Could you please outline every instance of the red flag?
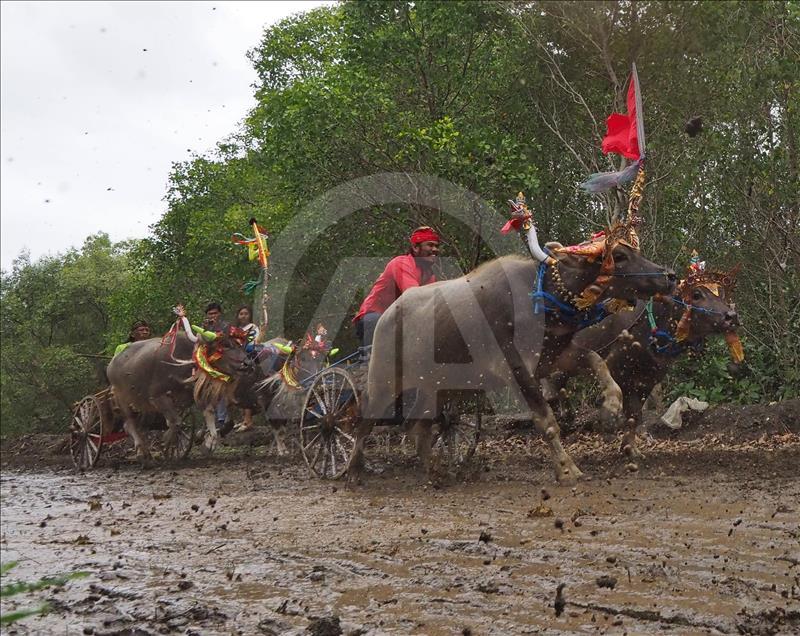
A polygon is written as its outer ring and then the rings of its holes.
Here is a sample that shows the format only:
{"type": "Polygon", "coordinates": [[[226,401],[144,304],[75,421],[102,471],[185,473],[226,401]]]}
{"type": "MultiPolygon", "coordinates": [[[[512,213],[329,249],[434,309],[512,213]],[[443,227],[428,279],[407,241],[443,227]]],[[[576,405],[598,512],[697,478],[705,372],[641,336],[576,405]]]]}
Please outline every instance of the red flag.
{"type": "Polygon", "coordinates": [[[627,106],[628,114],[612,113],[607,120],[607,133],[602,142],[602,150],[603,154],[614,153],[619,154],[630,160],[638,160],[640,156],[640,150],[637,117],[637,100],[638,84],[635,72],[631,77],[627,97],[627,106]]]}

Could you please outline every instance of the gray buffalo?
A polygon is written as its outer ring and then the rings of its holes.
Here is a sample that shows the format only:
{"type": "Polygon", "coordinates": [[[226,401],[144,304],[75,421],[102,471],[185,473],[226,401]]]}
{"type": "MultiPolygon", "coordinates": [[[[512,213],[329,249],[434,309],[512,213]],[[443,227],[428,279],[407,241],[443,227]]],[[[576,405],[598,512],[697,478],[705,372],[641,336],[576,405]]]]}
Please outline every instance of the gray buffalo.
{"type": "Polygon", "coordinates": [[[533,303],[530,295],[536,284],[538,263],[530,259],[512,256],[498,258],[459,278],[408,290],[381,317],[376,328],[368,375],[365,416],[357,427],[355,449],[348,467],[348,480],[356,479],[362,467],[364,439],[378,419],[396,416],[397,405],[414,403],[404,415],[416,432],[418,454],[429,469],[433,421],[440,417],[443,401],[438,393],[449,390],[497,391],[510,387],[530,409],[534,424],[550,445],[557,481],[570,484],[583,475],[562,447],[559,426],[541,393],[537,377],[551,372],[557,359],[568,349],[579,364],[590,365],[601,380],[614,389],[607,397],[611,410],[621,410],[621,394],[599,355],[570,346],[573,335],[595,314],[597,305],[570,314],[580,293],[591,288],[598,303],[608,299],[624,299],[633,303],[637,297],[671,293],[675,283],[674,273],[644,258],[631,242],[617,240],[606,246],[603,259],[588,258],[552,244],[554,259],[543,275],[543,291],[567,308],[562,311],[546,302],[533,303]],[[611,264],[614,272],[602,279],[601,262],[607,274],[611,264]]]}

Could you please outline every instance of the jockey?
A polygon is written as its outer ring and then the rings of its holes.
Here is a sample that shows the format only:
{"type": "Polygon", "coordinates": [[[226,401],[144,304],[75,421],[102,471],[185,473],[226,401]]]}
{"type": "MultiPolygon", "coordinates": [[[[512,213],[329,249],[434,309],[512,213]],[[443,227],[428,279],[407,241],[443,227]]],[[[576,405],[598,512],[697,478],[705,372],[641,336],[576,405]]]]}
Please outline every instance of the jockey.
{"type": "Polygon", "coordinates": [[[440,241],[439,235],[430,227],[422,226],[413,231],[410,237],[411,246],[408,253],[393,258],[376,281],[353,320],[361,344],[362,358],[368,358],[368,349],[372,344],[375,327],[380,316],[400,295],[408,289],[437,282],[432,268],[437,261],[440,241]]]}
{"type": "Polygon", "coordinates": [[[216,302],[210,302],[205,309],[205,319],[202,325],[204,329],[218,333],[222,332],[226,332],[230,325],[222,316],[222,308],[220,304],[216,302]]]}
{"type": "Polygon", "coordinates": [[[149,324],[143,320],[138,320],[133,323],[129,332],[129,336],[127,341],[118,345],[114,352],[114,356],[115,356],[123,351],[132,343],[137,341],[149,339],[151,336],[151,329],[149,324]]]}

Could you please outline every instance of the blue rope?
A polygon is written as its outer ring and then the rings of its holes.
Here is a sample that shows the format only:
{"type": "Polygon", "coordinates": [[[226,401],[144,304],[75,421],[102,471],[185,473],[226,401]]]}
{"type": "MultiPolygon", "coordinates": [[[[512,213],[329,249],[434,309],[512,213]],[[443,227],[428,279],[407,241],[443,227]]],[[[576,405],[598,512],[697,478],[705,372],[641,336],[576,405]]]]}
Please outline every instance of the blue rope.
{"type": "Polygon", "coordinates": [[[727,312],[723,312],[704,308],[684,302],[677,297],[673,296],[672,299],[676,304],[681,305],[695,311],[708,314],[724,316],[727,312]]]}
{"type": "Polygon", "coordinates": [[[600,322],[609,315],[604,304],[593,305],[590,310],[580,311],[550,293],[543,290],[543,284],[547,269],[547,262],[541,262],[537,271],[537,281],[535,290],[529,294],[532,300],[534,314],[539,315],[543,309],[545,313],[557,313],[563,321],[577,326],[579,330],[600,322]],[[546,305],[550,303],[556,307],[546,305]]]}
{"type": "Polygon", "coordinates": [[[662,329],[653,329],[651,332],[650,342],[655,353],[672,357],[680,355],[686,348],[687,344],[682,342],[678,342],[671,333],[662,329]],[[665,340],[666,344],[659,344],[659,339],[665,340]]]}
{"type": "MultiPolygon", "coordinates": [[[[653,301],[651,297],[646,306],[646,309],[651,330],[650,342],[651,346],[656,354],[665,355],[672,357],[678,356],[684,352],[687,346],[695,352],[701,352],[703,344],[702,340],[691,342],[680,342],[668,331],[658,328],[653,313],[653,301]],[[667,342],[664,344],[659,344],[660,339],[667,342]]],[[[680,304],[699,311],[706,311],[709,313],[720,313],[686,304],[676,297],[671,299],[680,304]]]]}
{"type": "Polygon", "coordinates": [[[300,380],[300,385],[306,388],[318,378],[321,374],[330,369],[340,365],[353,358],[361,354],[357,351],[334,363],[329,365],[320,371],[312,375],[301,381],[300,380]]]}

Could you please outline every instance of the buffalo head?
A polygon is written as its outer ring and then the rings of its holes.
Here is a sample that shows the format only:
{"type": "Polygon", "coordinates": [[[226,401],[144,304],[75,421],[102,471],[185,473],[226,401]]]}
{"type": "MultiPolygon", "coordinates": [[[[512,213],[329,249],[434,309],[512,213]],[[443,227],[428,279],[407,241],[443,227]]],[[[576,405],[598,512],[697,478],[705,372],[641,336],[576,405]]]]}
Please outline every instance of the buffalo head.
{"type": "Polygon", "coordinates": [[[738,266],[729,272],[706,271],[704,262],[700,262],[695,251],[688,269],[687,278],[681,281],[677,288],[674,300],[685,309],[677,326],[677,336],[679,340],[698,339],[714,333],[724,334],[735,363],[743,362],[744,356],[736,331],[739,322],[733,299],[738,266]]]}
{"type": "Polygon", "coordinates": [[[637,298],[646,298],[656,294],[668,294],[672,292],[676,283],[676,276],[674,271],[657,264],[644,257],[639,250],[625,243],[619,242],[611,249],[611,258],[613,262],[613,269],[610,275],[610,281],[606,289],[605,297],[620,298],[633,301],[637,298]]]}

